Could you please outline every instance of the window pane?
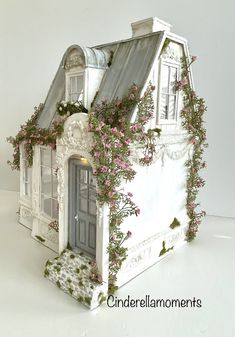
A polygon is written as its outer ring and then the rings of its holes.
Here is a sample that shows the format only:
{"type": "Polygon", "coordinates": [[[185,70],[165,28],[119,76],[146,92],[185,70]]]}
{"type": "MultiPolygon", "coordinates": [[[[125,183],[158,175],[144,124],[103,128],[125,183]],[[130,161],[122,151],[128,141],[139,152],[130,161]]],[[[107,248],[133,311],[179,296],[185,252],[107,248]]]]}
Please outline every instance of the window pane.
{"type": "Polygon", "coordinates": [[[57,168],[56,157],[56,151],[55,150],[51,150],[51,154],[52,158],[51,156],[52,160],[51,158],[52,162],[52,167],[57,168]]]}
{"type": "Polygon", "coordinates": [[[89,201],[89,213],[92,215],[96,215],[96,203],[92,201],[89,201]]]}
{"type": "Polygon", "coordinates": [[[30,187],[28,183],[26,182],[25,181],[24,188],[24,194],[27,196],[31,195],[30,194],[30,187]]]}
{"type": "Polygon", "coordinates": [[[175,93],[176,91],[177,74],[177,68],[171,67],[170,73],[170,77],[169,92],[171,93],[175,93]]]}
{"type": "Polygon", "coordinates": [[[77,91],[79,95],[82,93],[83,89],[83,76],[77,76],[77,91]]]}
{"type": "Polygon", "coordinates": [[[58,219],[59,207],[58,209],[59,205],[58,207],[58,201],[54,199],[52,199],[52,216],[54,219],[58,219]]]}
{"type": "Polygon", "coordinates": [[[52,150],[48,149],[41,148],[41,164],[44,166],[49,166],[50,168],[51,164],[51,151],[52,150]]]}
{"type": "Polygon", "coordinates": [[[81,169],[80,172],[80,182],[82,183],[86,183],[87,185],[88,181],[88,171],[86,170],[81,169]]]}
{"type": "Polygon", "coordinates": [[[53,197],[57,197],[57,190],[58,182],[56,173],[55,169],[52,169],[52,174],[53,172],[52,177],[52,195],[53,197]]]}
{"type": "Polygon", "coordinates": [[[69,90],[69,97],[70,101],[74,101],[82,100],[83,88],[83,75],[77,75],[75,76],[71,76],[69,80],[70,85],[69,90]]]}
{"type": "Polygon", "coordinates": [[[93,172],[89,172],[89,184],[93,186],[94,187],[96,187],[96,179],[92,173],[93,172]]]}
{"type": "Polygon", "coordinates": [[[51,217],[51,205],[52,199],[50,197],[42,195],[42,208],[45,213],[51,217]]]}
{"type": "Polygon", "coordinates": [[[41,167],[41,189],[42,193],[46,194],[51,196],[52,191],[51,190],[51,168],[49,167],[41,167]]]}
{"type": "Polygon", "coordinates": [[[85,184],[80,184],[79,187],[79,197],[87,198],[88,196],[88,186],[85,184]]]}
{"type": "Polygon", "coordinates": [[[169,82],[169,68],[170,70],[169,66],[163,65],[161,69],[161,91],[164,93],[168,93],[169,91],[168,92],[169,88],[168,90],[169,82]]]}
{"type": "Polygon", "coordinates": [[[168,95],[164,94],[161,95],[160,110],[160,118],[163,119],[167,119],[168,109],[168,95]]]}
{"type": "Polygon", "coordinates": [[[170,95],[169,98],[169,108],[168,119],[175,119],[175,110],[176,100],[176,96],[174,95],[170,95]]]}
{"type": "Polygon", "coordinates": [[[28,170],[27,163],[24,159],[23,162],[23,178],[24,182],[28,182],[28,170]]]}
{"type": "Polygon", "coordinates": [[[76,93],[77,91],[77,83],[76,76],[72,76],[71,78],[70,76],[70,91],[71,95],[72,93],[76,93]]]}
{"type": "Polygon", "coordinates": [[[79,200],[79,210],[85,212],[87,212],[87,199],[81,198],[79,200]]]}

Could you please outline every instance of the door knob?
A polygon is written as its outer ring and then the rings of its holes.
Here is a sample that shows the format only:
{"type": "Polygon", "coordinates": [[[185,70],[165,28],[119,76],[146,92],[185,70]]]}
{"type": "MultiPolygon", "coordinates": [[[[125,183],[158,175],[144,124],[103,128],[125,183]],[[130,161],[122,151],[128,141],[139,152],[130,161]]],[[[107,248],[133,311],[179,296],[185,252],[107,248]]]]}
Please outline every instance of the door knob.
{"type": "Polygon", "coordinates": [[[77,216],[76,214],[74,218],[77,222],[79,219],[78,214],[77,216]]]}

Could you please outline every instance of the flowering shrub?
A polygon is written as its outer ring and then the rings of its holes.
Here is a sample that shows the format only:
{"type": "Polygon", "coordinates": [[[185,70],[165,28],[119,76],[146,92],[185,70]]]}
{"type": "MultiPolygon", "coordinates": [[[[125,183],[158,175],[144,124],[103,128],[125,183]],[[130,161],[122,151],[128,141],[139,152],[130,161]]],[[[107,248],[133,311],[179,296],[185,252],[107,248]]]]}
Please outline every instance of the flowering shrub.
{"type": "Polygon", "coordinates": [[[178,90],[182,90],[184,94],[184,107],[181,112],[182,122],[182,126],[188,133],[190,137],[190,141],[193,145],[193,151],[192,158],[186,161],[187,173],[187,202],[186,206],[188,215],[190,219],[189,226],[186,236],[188,241],[192,241],[195,237],[198,230],[198,226],[201,222],[201,218],[205,215],[205,211],[197,212],[196,208],[200,205],[196,201],[199,188],[204,186],[205,182],[199,175],[200,169],[206,167],[206,164],[203,160],[204,149],[209,145],[206,142],[206,131],[203,125],[203,116],[206,108],[204,99],[198,97],[190,85],[189,72],[190,65],[197,59],[194,55],[190,60],[183,58],[182,61],[182,78],[178,85],[178,90]]]}
{"type": "Polygon", "coordinates": [[[69,116],[75,113],[84,112],[84,113],[88,113],[88,111],[80,101],[78,102],[68,102],[62,101],[57,104],[57,111],[60,116],[65,116],[65,115],[69,116]]]}
{"type": "Polygon", "coordinates": [[[7,141],[13,145],[14,152],[13,153],[13,162],[8,161],[8,163],[12,169],[20,170],[20,145],[23,141],[24,143],[27,163],[29,167],[33,165],[33,160],[34,146],[38,144],[51,146],[52,149],[55,149],[56,145],[56,139],[63,133],[63,129],[64,119],[62,118],[54,121],[49,129],[39,128],[37,124],[37,119],[39,115],[43,108],[41,103],[38,108],[36,106],[34,112],[30,119],[23,125],[22,124],[19,133],[14,137],[8,137],[7,141]]]}
{"type": "Polygon", "coordinates": [[[121,188],[122,181],[129,181],[133,180],[136,173],[133,169],[130,159],[131,149],[131,144],[136,143],[140,145],[144,150],[143,156],[140,160],[140,164],[145,165],[150,165],[152,161],[155,150],[155,146],[156,136],[160,136],[160,129],[150,129],[145,132],[145,126],[152,117],[154,107],[152,97],[153,86],[149,85],[143,97],[139,98],[139,88],[134,84],[130,89],[127,96],[121,100],[117,99],[111,102],[104,101],[95,107],[95,111],[89,114],[89,129],[93,134],[93,147],[91,151],[96,169],[93,172],[97,179],[97,198],[100,205],[107,203],[110,208],[109,222],[110,234],[110,239],[108,249],[110,262],[109,265],[109,292],[113,293],[116,289],[115,283],[117,278],[117,274],[121,267],[123,262],[127,257],[127,248],[122,245],[133,234],[129,231],[123,234],[120,227],[126,217],[140,214],[140,210],[136,204],[131,200],[133,196],[131,192],[125,193],[121,188]],[[137,105],[137,116],[135,123],[130,123],[130,114],[137,105]]]}

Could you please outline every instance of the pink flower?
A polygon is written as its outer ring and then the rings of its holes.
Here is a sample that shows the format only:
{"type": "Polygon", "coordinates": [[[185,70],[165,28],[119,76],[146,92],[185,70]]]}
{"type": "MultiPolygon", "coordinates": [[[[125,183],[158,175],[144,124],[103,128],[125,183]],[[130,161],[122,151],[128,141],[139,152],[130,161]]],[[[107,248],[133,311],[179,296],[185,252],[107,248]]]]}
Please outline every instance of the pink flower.
{"type": "Polygon", "coordinates": [[[135,214],[137,217],[140,213],[140,209],[138,208],[136,209],[135,210],[135,214]]]}
{"type": "Polygon", "coordinates": [[[127,193],[129,197],[133,197],[133,194],[130,192],[127,193]]]}
{"type": "Polygon", "coordinates": [[[197,144],[197,142],[196,138],[193,137],[191,140],[191,142],[193,145],[197,144]]]}
{"type": "Polygon", "coordinates": [[[106,166],[101,166],[100,170],[103,174],[104,173],[108,172],[108,167],[106,166]]]}
{"type": "Polygon", "coordinates": [[[192,62],[196,61],[197,60],[197,56],[192,56],[191,58],[192,62]]]}
{"type": "Polygon", "coordinates": [[[116,206],[116,205],[115,201],[111,201],[110,204],[110,205],[111,208],[115,208],[116,206]]]}
{"type": "Polygon", "coordinates": [[[94,151],[94,157],[95,157],[99,158],[101,155],[101,153],[96,151],[95,153],[94,151]]]}
{"type": "Polygon", "coordinates": [[[128,231],[127,234],[127,238],[130,238],[132,236],[132,232],[130,231],[128,231]]]}
{"type": "Polygon", "coordinates": [[[108,192],[108,197],[111,198],[113,197],[115,193],[113,191],[109,191],[111,192],[108,192]]]}
{"type": "Polygon", "coordinates": [[[110,184],[110,180],[106,180],[104,184],[107,186],[110,186],[111,182],[110,184]]]}
{"type": "Polygon", "coordinates": [[[195,203],[191,203],[186,206],[190,209],[194,209],[196,206],[196,204],[195,203]]]}

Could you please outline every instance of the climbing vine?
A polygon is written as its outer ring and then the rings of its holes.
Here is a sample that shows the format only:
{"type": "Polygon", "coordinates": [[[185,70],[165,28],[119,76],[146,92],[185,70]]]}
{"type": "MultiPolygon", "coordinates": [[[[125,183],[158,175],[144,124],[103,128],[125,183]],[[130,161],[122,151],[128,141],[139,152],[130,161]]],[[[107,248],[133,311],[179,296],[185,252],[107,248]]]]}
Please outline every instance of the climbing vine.
{"type": "Polygon", "coordinates": [[[37,121],[38,117],[41,112],[43,108],[43,104],[40,104],[39,107],[34,108],[34,112],[29,120],[23,125],[21,125],[20,130],[15,137],[8,137],[7,141],[12,144],[13,148],[13,158],[12,162],[8,161],[8,163],[12,169],[20,170],[20,144],[24,143],[26,159],[28,166],[32,166],[33,162],[34,146],[38,144],[41,145],[48,145],[54,150],[56,146],[56,139],[62,135],[63,131],[63,125],[66,118],[57,118],[48,129],[38,127],[37,121]]]}
{"type": "Polygon", "coordinates": [[[204,99],[197,96],[190,83],[189,73],[191,64],[197,59],[194,55],[190,60],[186,57],[182,58],[182,73],[181,80],[178,84],[178,90],[182,90],[184,95],[184,107],[181,112],[182,124],[183,128],[189,133],[189,140],[193,146],[193,150],[192,157],[186,161],[187,175],[187,201],[186,203],[187,213],[190,219],[189,226],[186,236],[188,241],[192,241],[196,235],[203,216],[206,215],[204,211],[197,212],[197,208],[200,204],[196,201],[199,189],[204,186],[205,182],[200,176],[199,172],[201,169],[206,167],[206,163],[203,159],[203,154],[205,149],[208,145],[206,142],[206,130],[204,126],[204,121],[203,119],[205,111],[207,110],[204,99]]]}
{"type": "Polygon", "coordinates": [[[127,257],[127,249],[123,244],[132,235],[131,231],[123,232],[121,229],[121,225],[128,216],[134,215],[139,216],[140,210],[132,200],[133,194],[121,188],[123,181],[129,181],[133,180],[136,173],[133,168],[130,158],[132,143],[138,143],[143,149],[143,156],[140,160],[140,164],[145,165],[150,165],[152,161],[155,150],[157,136],[160,135],[160,129],[151,129],[145,130],[146,123],[153,117],[153,110],[154,108],[152,96],[153,86],[149,85],[143,97],[139,98],[139,88],[135,85],[133,85],[126,96],[122,100],[116,99],[111,102],[104,101],[95,107],[95,111],[89,114],[89,129],[93,134],[93,146],[91,151],[96,169],[93,172],[97,179],[97,187],[98,185],[97,198],[101,206],[106,203],[110,206],[109,224],[110,236],[108,249],[109,257],[109,292],[113,293],[116,289],[117,274],[121,267],[123,262],[127,257]],[[130,123],[130,113],[137,105],[137,111],[136,122],[130,123]]]}

